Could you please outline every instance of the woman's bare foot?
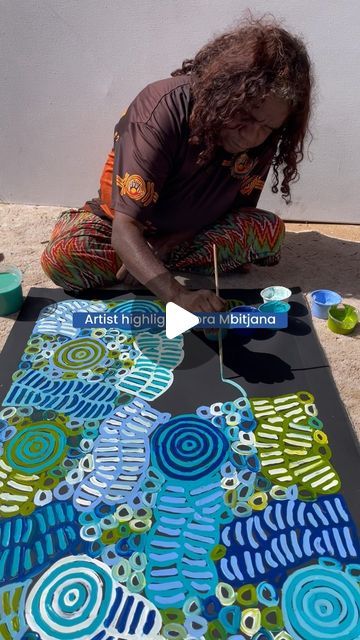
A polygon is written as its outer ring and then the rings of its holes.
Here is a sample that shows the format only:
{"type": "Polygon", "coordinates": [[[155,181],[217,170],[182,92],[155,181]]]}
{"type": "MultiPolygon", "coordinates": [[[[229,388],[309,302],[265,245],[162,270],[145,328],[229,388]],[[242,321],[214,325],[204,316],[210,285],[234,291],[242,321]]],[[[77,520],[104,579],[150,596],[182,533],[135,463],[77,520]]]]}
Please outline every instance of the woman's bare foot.
{"type": "Polygon", "coordinates": [[[250,272],[251,268],[251,263],[248,263],[241,265],[237,271],[240,273],[246,273],[250,272]]]}
{"type": "Polygon", "coordinates": [[[127,269],[125,265],[122,265],[118,271],[116,275],[117,280],[123,284],[126,284],[127,286],[139,288],[142,286],[137,279],[132,276],[127,269]]]}

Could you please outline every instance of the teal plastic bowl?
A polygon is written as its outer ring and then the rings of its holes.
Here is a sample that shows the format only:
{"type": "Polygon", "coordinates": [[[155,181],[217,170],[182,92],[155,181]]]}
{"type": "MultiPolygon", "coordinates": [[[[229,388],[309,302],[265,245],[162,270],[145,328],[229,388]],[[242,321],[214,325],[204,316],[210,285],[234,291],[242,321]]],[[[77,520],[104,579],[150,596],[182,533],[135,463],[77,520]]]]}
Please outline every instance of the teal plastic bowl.
{"type": "Polygon", "coordinates": [[[6,316],[17,312],[21,308],[23,301],[22,284],[21,286],[22,276],[21,272],[17,267],[4,264],[0,264],[0,316],[6,316]]]}
{"type": "Polygon", "coordinates": [[[263,313],[268,313],[272,314],[281,313],[287,313],[290,309],[290,304],[286,302],[281,301],[278,301],[274,302],[270,302],[264,303],[259,306],[259,310],[263,313]]]}

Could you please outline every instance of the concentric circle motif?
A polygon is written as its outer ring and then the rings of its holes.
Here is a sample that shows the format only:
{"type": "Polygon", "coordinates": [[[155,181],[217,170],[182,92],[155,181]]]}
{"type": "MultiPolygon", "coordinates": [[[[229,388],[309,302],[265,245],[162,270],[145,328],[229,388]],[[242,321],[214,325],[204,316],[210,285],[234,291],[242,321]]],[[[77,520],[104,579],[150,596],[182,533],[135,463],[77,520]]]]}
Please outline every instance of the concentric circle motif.
{"type": "Polygon", "coordinates": [[[290,575],[283,586],[282,609],[286,629],[295,640],[358,640],[360,625],[360,591],[355,580],[345,573],[341,571],[316,565],[311,565],[297,571],[290,575]]]}
{"type": "Polygon", "coordinates": [[[158,465],[163,472],[169,477],[187,481],[202,479],[211,472],[219,468],[224,461],[224,457],[228,449],[228,442],[224,435],[208,421],[201,419],[195,415],[190,414],[176,417],[163,425],[159,426],[152,437],[152,448],[158,465]]]}
{"type": "Polygon", "coordinates": [[[162,310],[159,304],[150,300],[138,299],[132,300],[127,300],[119,302],[116,307],[115,311],[118,313],[123,313],[124,315],[128,313],[138,313],[136,314],[145,313],[158,313],[162,310]]]}
{"type": "Polygon", "coordinates": [[[106,355],[106,349],[104,345],[97,340],[89,338],[80,338],[72,340],[58,348],[55,352],[53,358],[54,364],[61,369],[66,370],[70,370],[81,371],[85,369],[91,369],[104,359],[106,355]]]}
{"type": "Polygon", "coordinates": [[[64,450],[66,446],[66,436],[60,428],[52,424],[44,423],[31,426],[28,426],[20,431],[8,442],[5,453],[5,458],[7,462],[12,468],[27,474],[40,473],[54,466],[60,462],[64,454],[64,450]]]}
{"type": "Polygon", "coordinates": [[[25,607],[27,623],[32,630],[39,633],[41,638],[51,638],[55,640],[90,640],[97,632],[102,630],[115,596],[115,591],[110,569],[101,563],[86,556],[69,556],[58,561],[41,576],[29,593],[25,607]]]}
{"type": "Polygon", "coordinates": [[[124,187],[128,196],[135,200],[141,200],[146,194],[146,184],[143,178],[139,175],[134,174],[127,177],[124,187]]]}

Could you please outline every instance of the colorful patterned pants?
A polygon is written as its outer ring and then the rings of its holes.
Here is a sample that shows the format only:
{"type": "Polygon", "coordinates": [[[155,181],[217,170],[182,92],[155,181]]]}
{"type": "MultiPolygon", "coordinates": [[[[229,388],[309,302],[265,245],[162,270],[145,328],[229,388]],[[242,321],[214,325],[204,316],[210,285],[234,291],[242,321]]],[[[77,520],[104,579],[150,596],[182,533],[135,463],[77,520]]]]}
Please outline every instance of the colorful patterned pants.
{"type": "MultiPolygon", "coordinates": [[[[212,246],[214,242],[217,246],[219,271],[223,273],[235,271],[245,264],[253,263],[263,265],[277,264],[280,258],[280,247],[286,230],[283,221],[273,213],[254,208],[246,208],[228,214],[213,226],[202,229],[191,241],[175,248],[167,260],[166,265],[170,270],[188,271],[205,274],[213,274],[213,259],[212,246]]],[[[53,282],[67,291],[75,293],[89,288],[99,288],[116,284],[116,274],[121,265],[121,261],[111,246],[111,234],[112,224],[87,211],[80,209],[71,209],[63,212],[55,225],[49,242],[41,257],[41,264],[44,271],[53,282]]]]}

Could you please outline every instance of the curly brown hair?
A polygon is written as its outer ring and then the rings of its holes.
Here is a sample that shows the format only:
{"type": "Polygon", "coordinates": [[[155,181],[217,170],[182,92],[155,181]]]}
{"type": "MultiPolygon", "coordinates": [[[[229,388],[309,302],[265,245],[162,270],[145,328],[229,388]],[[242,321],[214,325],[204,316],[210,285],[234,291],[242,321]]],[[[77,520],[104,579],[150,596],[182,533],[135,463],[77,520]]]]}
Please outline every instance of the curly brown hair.
{"type": "Polygon", "coordinates": [[[291,202],[290,183],[299,180],[297,165],[303,160],[304,140],[308,130],[311,107],[311,92],[313,84],[312,67],[305,45],[300,38],[289,33],[271,15],[256,19],[250,16],[234,29],[213,39],[200,50],[193,59],[185,59],[181,68],[172,72],[172,76],[191,75],[193,106],[190,118],[190,143],[204,146],[198,157],[198,164],[202,165],[213,159],[220,130],[224,127],[231,125],[239,114],[259,105],[269,94],[288,102],[290,113],[281,129],[276,132],[277,148],[272,161],[273,172],[272,191],[277,194],[279,182],[279,167],[283,173],[280,190],[287,204],[291,202]]]}

